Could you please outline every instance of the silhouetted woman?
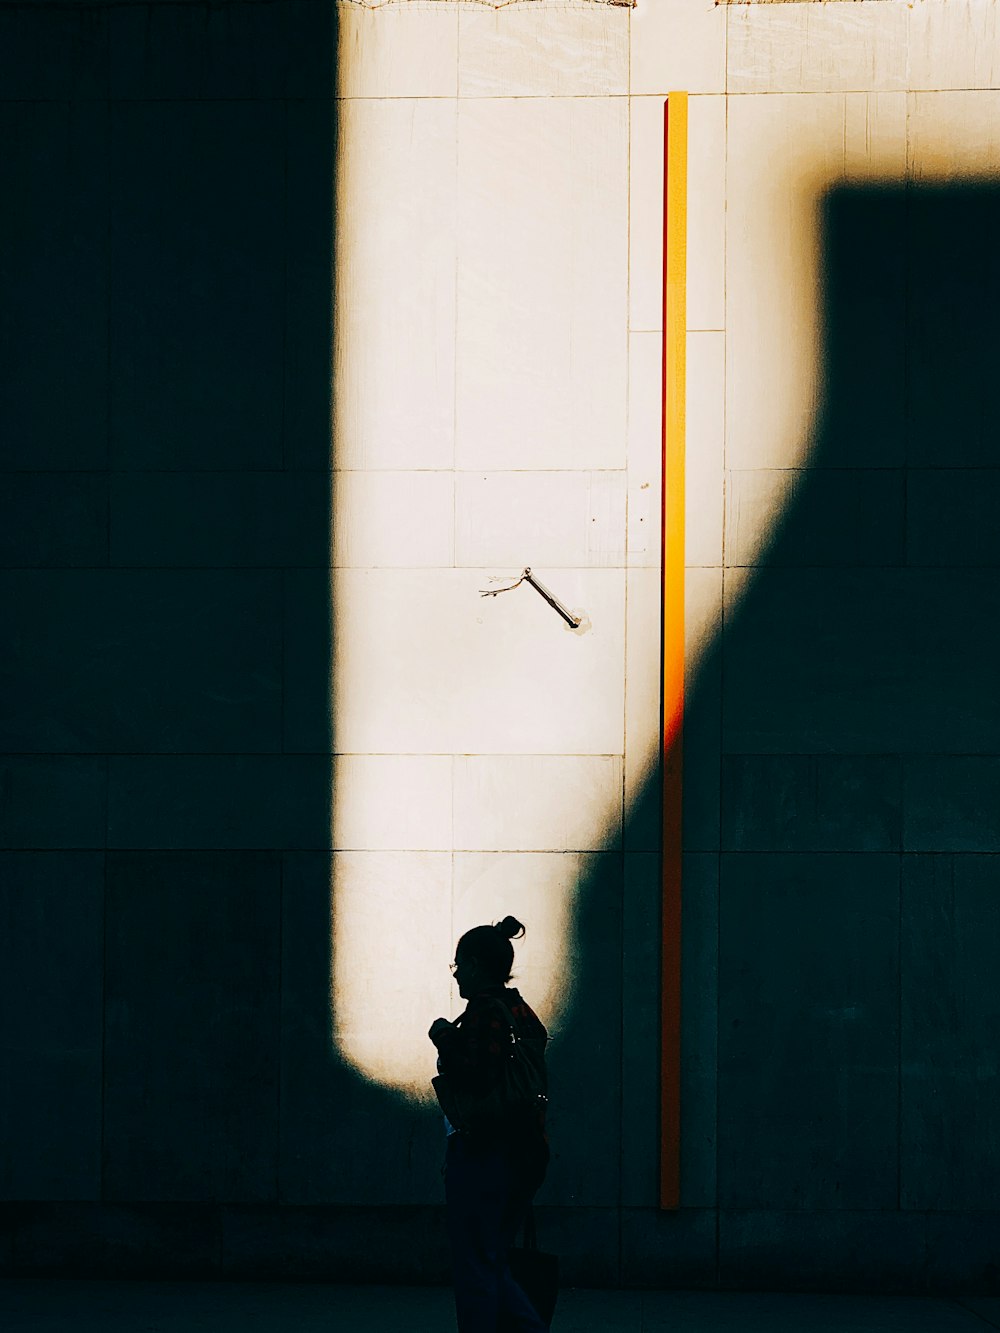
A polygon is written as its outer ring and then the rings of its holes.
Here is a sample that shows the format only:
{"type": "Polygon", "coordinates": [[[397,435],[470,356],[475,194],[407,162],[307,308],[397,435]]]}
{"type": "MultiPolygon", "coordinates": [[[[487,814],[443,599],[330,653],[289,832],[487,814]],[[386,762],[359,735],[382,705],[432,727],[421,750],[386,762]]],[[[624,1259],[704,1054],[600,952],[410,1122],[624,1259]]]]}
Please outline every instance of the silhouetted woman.
{"type": "MultiPolygon", "coordinates": [[[[445,1118],[447,1137],[445,1184],[448,1229],[452,1253],[458,1333],[496,1333],[498,1326],[524,1333],[542,1333],[546,1326],[509,1270],[508,1250],[548,1167],[549,1151],[543,1108],[539,1112],[484,1139],[457,1129],[445,1118]]],[[[523,935],[525,927],[509,915],[498,925],[481,925],[466,932],[458,942],[453,968],[460,995],[469,1002],[454,1024],[438,1017],[428,1032],[438,1051],[438,1071],[478,1096],[503,1077],[503,1063],[510,1053],[510,1027],[497,1007],[497,1000],[507,1009],[518,1037],[539,1039],[543,1051],[547,1031],[516,988],[507,988],[513,962],[511,938],[523,935]]]]}

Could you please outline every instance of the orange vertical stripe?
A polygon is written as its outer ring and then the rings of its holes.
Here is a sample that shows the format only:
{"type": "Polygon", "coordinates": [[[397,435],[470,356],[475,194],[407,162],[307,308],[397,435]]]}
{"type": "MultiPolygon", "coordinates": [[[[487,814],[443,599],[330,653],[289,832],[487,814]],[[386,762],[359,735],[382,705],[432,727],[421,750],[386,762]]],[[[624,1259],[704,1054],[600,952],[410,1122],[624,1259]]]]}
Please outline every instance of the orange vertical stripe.
{"type": "Polygon", "coordinates": [[[664,104],[663,431],[662,498],[662,856],[660,1209],[680,1208],[680,1079],[682,816],[682,728],[684,693],[685,449],[687,163],[687,93],[672,93],[664,104]]]}

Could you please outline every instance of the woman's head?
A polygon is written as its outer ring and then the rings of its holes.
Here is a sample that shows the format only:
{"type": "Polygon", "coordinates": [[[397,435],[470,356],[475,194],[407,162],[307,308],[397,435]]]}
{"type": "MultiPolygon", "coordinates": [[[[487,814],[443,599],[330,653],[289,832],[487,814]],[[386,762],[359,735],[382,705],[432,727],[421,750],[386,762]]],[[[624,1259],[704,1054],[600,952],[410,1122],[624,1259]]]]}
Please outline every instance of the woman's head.
{"type": "Polygon", "coordinates": [[[486,986],[503,985],[510,980],[513,961],[513,947],[510,939],[524,935],[525,927],[512,916],[507,916],[500,923],[475,927],[464,933],[458,943],[455,956],[455,975],[462,998],[468,998],[486,986]]]}

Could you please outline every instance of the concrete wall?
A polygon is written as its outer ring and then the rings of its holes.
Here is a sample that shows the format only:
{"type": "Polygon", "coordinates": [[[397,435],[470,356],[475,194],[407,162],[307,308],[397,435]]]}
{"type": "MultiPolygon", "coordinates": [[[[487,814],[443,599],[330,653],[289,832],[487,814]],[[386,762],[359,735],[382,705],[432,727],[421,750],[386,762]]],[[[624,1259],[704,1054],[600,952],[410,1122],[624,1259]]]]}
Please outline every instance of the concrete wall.
{"type": "MultiPolygon", "coordinates": [[[[220,1257],[218,1201],[275,1203],[300,1165],[304,1110],[294,1072],[308,1067],[313,1014],[324,1005],[329,971],[329,491],[334,15],[318,4],[25,7],[0,14],[0,82],[4,170],[3,563],[3,1009],[5,1066],[0,1186],[7,1205],[0,1248],[5,1268],[157,1264],[168,1270],[213,1269],[220,1257]]],[[[331,1064],[323,1019],[314,1044],[323,1071],[331,1064]]]]}
{"type": "Polygon", "coordinates": [[[4,890],[11,1067],[2,1250],[9,1271],[217,1272],[444,1280],[440,1121],[429,1102],[429,1020],[458,1007],[446,966],[461,930],[512,911],[528,924],[515,979],[552,1029],[554,1161],[539,1201],[541,1235],[573,1282],[988,1290],[995,1283],[994,819],[995,726],[991,509],[996,104],[989,61],[992,4],[701,6],[341,6],[289,3],[5,11],[4,148],[21,204],[5,216],[9,337],[19,359],[7,400],[5,621],[14,627],[5,725],[4,890]],[[658,841],[656,807],[662,95],[690,91],[688,589],[681,1212],[657,1212],[658,841]],[[591,626],[574,636],[528,587],[483,601],[479,589],[529,563],[591,626]]]}

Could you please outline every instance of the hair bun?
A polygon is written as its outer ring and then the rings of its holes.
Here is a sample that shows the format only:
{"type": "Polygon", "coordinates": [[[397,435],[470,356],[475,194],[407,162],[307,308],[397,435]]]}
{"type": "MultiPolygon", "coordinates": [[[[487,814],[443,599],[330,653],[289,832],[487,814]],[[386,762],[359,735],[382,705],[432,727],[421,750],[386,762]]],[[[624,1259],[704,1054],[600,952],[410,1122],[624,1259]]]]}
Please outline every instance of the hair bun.
{"type": "Polygon", "coordinates": [[[525,933],[525,927],[515,918],[509,915],[500,922],[495,924],[495,928],[504,936],[509,939],[518,938],[525,933]]]}

